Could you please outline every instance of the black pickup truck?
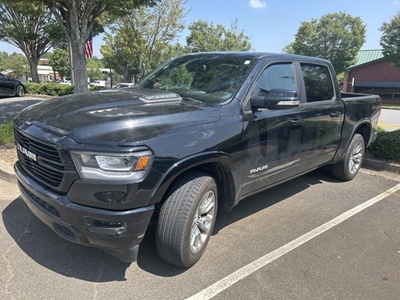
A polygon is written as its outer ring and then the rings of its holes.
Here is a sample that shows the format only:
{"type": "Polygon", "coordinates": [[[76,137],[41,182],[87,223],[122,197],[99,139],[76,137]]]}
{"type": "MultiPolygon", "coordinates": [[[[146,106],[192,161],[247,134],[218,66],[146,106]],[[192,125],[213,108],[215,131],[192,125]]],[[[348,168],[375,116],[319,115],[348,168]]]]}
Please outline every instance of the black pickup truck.
{"type": "Polygon", "coordinates": [[[340,93],[332,65],[327,60],[293,55],[239,52],[189,54],[178,57],[159,66],[132,88],[85,93],[49,100],[25,109],[14,120],[16,145],[19,159],[15,166],[23,199],[37,217],[47,224],[61,237],[76,243],[98,247],[124,261],[135,261],[141,241],[152,218],[156,221],[156,244],[159,255],[167,261],[178,266],[189,267],[196,263],[203,254],[214,226],[218,210],[230,211],[242,199],[325,165],[331,165],[333,175],[343,180],[351,180],[357,175],[363,160],[364,151],[375,139],[381,104],[380,96],[340,93]]]}

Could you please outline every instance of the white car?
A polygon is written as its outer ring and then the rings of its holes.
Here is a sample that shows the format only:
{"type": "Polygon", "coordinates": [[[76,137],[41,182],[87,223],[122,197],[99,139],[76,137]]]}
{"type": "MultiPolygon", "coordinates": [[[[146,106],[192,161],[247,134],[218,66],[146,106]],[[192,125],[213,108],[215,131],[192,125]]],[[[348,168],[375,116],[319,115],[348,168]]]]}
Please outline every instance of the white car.
{"type": "Polygon", "coordinates": [[[89,84],[92,86],[98,86],[105,87],[106,85],[106,81],[104,80],[96,80],[91,83],[89,84]]]}
{"type": "Polygon", "coordinates": [[[119,83],[115,85],[114,88],[118,89],[121,88],[125,88],[132,87],[135,85],[132,83],[119,83]]]}

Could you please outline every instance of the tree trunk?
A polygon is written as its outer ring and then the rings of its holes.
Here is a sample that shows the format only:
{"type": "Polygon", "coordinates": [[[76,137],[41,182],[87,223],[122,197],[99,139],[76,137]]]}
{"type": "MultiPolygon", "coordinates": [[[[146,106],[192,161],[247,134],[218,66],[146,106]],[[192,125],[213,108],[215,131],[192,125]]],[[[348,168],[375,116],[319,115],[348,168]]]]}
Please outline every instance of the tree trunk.
{"type": "Polygon", "coordinates": [[[122,68],[124,81],[125,82],[129,83],[132,82],[132,75],[129,70],[128,68],[122,68]]]}
{"type": "Polygon", "coordinates": [[[74,93],[80,93],[87,92],[88,90],[87,80],[86,59],[84,51],[82,47],[82,43],[78,41],[72,41],[71,45],[72,49],[72,69],[71,71],[73,80],[74,88],[74,93]]]}
{"type": "Polygon", "coordinates": [[[33,82],[39,83],[38,68],[38,60],[39,59],[31,58],[27,61],[29,61],[30,69],[30,75],[32,79],[33,82]]]}
{"type": "Polygon", "coordinates": [[[87,79],[86,60],[85,54],[84,47],[86,40],[82,35],[79,28],[69,28],[71,32],[68,38],[69,38],[70,57],[71,69],[71,78],[74,85],[74,93],[82,93],[88,91],[87,79]]]}

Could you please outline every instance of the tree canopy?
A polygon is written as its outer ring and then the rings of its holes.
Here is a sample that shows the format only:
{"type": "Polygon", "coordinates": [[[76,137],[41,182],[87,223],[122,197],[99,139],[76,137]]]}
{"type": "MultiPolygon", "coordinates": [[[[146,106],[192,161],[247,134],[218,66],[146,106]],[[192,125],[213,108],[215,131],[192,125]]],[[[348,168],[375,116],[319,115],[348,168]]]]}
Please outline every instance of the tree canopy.
{"type": "Polygon", "coordinates": [[[229,29],[220,24],[215,25],[214,23],[200,20],[189,25],[190,34],[186,37],[187,47],[190,52],[224,51],[247,51],[251,50],[250,38],[244,34],[244,31],[239,31],[238,26],[238,20],[233,21],[229,29]]]}
{"type": "Polygon", "coordinates": [[[49,63],[52,67],[54,72],[58,72],[61,78],[69,77],[70,75],[70,67],[68,61],[68,51],[62,48],[56,48],[49,56],[49,63]]]}
{"type": "Polygon", "coordinates": [[[395,66],[400,69],[400,12],[394,17],[392,18],[390,22],[384,22],[380,29],[382,32],[382,36],[380,42],[383,49],[383,53],[386,59],[390,62],[395,66]]]}
{"type": "Polygon", "coordinates": [[[101,52],[107,64],[111,65],[120,73],[124,75],[124,79],[129,82],[132,75],[137,74],[141,77],[161,62],[163,53],[170,43],[177,39],[178,35],[184,28],[184,18],[187,13],[185,9],[186,0],[164,0],[152,7],[144,7],[134,8],[126,15],[117,19],[111,27],[116,36],[107,33],[105,38],[106,44],[101,47],[101,52]]]}
{"type": "Polygon", "coordinates": [[[93,26],[95,20],[103,13],[107,11],[108,16],[116,16],[124,14],[133,7],[137,7],[143,5],[154,5],[159,0],[122,0],[118,1],[110,0],[71,0],[67,1],[47,0],[2,0],[6,3],[14,3],[21,6],[30,4],[35,5],[45,5],[54,16],[61,28],[67,38],[69,53],[69,58],[72,71],[72,78],[74,85],[74,93],[86,92],[88,89],[87,84],[86,61],[84,50],[86,41],[93,26]]]}
{"type": "Polygon", "coordinates": [[[11,75],[18,78],[23,77],[25,78],[29,73],[29,69],[27,60],[25,56],[19,53],[13,53],[10,55],[5,59],[4,60],[2,64],[2,68],[4,68],[4,70],[11,70],[11,75]]]}
{"type": "Polygon", "coordinates": [[[39,82],[37,67],[40,57],[48,51],[52,47],[54,47],[63,36],[60,33],[60,29],[49,10],[43,5],[38,5],[31,2],[23,3],[15,2],[11,2],[7,4],[0,4],[0,40],[7,42],[20,49],[25,55],[30,67],[30,76],[34,82],[39,82]]]}
{"type": "Polygon", "coordinates": [[[332,63],[337,73],[342,73],[350,66],[355,63],[356,57],[358,53],[365,41],[366,27],[359,17],[354,17],[343,12],[326,14],[319,19],[313,19],[309,22],[302,22],[295,36],[295,41],[286,46],[283,51],[290,53],[318,57],[329,59],[332,63]]]}

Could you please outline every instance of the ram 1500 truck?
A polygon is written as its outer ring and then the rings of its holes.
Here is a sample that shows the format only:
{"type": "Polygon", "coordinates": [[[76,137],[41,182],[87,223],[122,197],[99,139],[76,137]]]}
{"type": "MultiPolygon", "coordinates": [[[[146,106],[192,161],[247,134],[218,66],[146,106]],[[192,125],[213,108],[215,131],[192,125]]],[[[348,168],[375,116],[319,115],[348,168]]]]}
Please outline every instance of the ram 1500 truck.
{"type": "Polygon", "coordinates": [[[16,145],[19,159],[15,166],[23,199],[36,216],[63,238],[76,243],[98,247],[124,261],[135,261],[141,241],[152,218],[156,221],[156,245],[159,255],[165,260],[178,266],[190,267],[200,259],[209,240],[219,210],[229,211],[242,199],[325,165],[331,165],[333,175],[343,180],[350,180],[355,177],[363,161],[364,151],[375,139],[381,104],[380,96],[340,93],[332,65],[326,60],[295,55],[237,52],[186,54],[164,63],[139,81],[133,88],[108,90],[71,95],[49,100],[25,109],[14,120],[16,145]]]}

